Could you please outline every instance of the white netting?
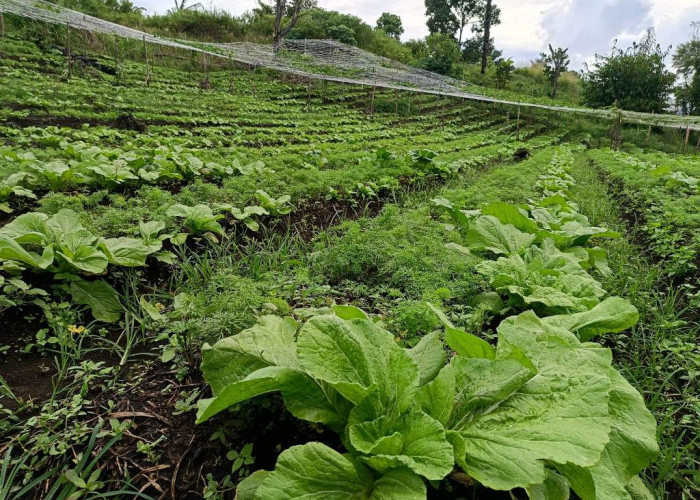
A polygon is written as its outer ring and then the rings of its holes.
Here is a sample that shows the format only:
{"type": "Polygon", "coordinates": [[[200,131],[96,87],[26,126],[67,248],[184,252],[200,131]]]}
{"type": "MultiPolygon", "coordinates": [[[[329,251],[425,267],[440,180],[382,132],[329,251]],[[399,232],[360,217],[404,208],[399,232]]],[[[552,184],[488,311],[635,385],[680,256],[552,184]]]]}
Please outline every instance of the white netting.
{"type": "MultiPolygon", "coordinates": [[[[223,44],[194,42],[164,38],[87,15],[41,0],[0,0],[0,11],[48,23],[66,25],[72,28],[97,33],[108,34],[134,40],[144,40],[149,43],[200,52],[213,57],[221,58],[255,67],[264,67],[307,78],[344,83],[410,91],[516,106],[535,108],[559,112],[577,113],[611,119],[618,118],[618,111],[575,107],[555,106],[493,98],[465,91],[468,83],[409,66],[332,40],[286,40],[276,54],[271,46],[244,42],[223,44]]],[[[700,130],[700,117],[683,117],[672,115],[657,115],[627,111],[621,111],[624,122],[700,130]]]]}

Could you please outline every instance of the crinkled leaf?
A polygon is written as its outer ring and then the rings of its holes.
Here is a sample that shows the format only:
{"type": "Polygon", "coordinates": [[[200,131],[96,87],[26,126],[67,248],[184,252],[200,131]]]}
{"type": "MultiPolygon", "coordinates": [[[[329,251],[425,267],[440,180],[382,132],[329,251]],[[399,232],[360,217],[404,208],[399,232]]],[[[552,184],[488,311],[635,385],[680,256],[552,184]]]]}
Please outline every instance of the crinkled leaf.
{"type": "Polygon", "coordinates": [[[455,394],[455,378],[454,371],[451,365],[444,367],[434,379],[421,387],[415,397],[416,407],[424,412],[445,426],[448,422],[453,411],[455,394]]]}
{"type": "Polygon", "coordinates": [[[490,252],[497,255],[509,255],[516,254],[529,247],[535,240],[535,235],[525,233],[519,230],[511,224],[502,224],[495,216],[481,216],[471,223],[466,236],[467,245],[470,250],[480,252],[490,252]]]}
{"type": "Polygon", "coordinates": [[[300,499],[335,500],[346,500],[350,498],[369,499],[374,482],[373,476],[366,467],[320,443],[312,442],[301,446],[294,446],[282,452],[279,457],[274,471],[268,475],[256,492],[255,500],[296,500],[300,499]]]}
{"type": "Polygon", "coordinates": [[[366,319],[354,319],[345,321],[334,315],[312,317],[300,330],[298,342],[299,361],[304,370],[314,378],[328,383],[350,401],[358,406],[376,387],[378,399],[372,404],[378,403],[385,409],[383,414],[399,415],[410,406],[413,395],[417,389],[420,375],[418,367],[405,350],[397,345],[392,334],[366,319]]]}
{"type": "MultiPolygon", "coordinates": [[[[610,425],[608,406],[611,383],[606,372],[610,365],[610,353],[601,349],[591,350],[582,348],[574,335],[566,331],[544,325],[531,311],[501,322],[497,360],[525,356],[534,363],[537,373],[507,398],[478,412],[469,411],[465,414],[456,411],[451,420],[453,431],[448,436],[455,449],[455,458],[467,473],[488,487],[504,490],[544,483],[546,478],[545,461],[560,463],[574,463],[588,468],[597,462],[608,440],[610,425]]],[[[463,364],[453,363],[455,369],[462,368],[456,378],[458,388],[462,388],[460,376],[472,377],[467,370],[475,368],[474,363],[488,363],[488,360],[469,359],[463,364]]]]}
{"type": "Polygon", "coordinates": [[[440,338],[439,332],[434,332],[421,338],[418,344],[408,351],[408,353],[418,366],[420,373],[420,380],[419,384],[421,386],[434,379],[445,365],[446,361],[446,353],[440,338]]]}
{"type": "Polygon", "coordinates": [[[391,469],[404,466],[416,473],[431,480],[440,480],[452,471],[454,462],[452,446],[447,442],[444,428],[440,423],[425,413],[412,411],[399,419],[393,424],[389,418],[383,416],[373,421],[354,425],[348,429],[350,443],[361,454],[360,459],[379,472],[385,472],[391,469]]]}
{"type": "Polygon", "coordinates": [[[640,471],[649,465],[658,452],[658,445],[656,439],[656,423],[652,415],[646,408],[642,396],[615,370],[609,367],[608,372],[613,385],[610,395],[610,414],[612,422],[610,441],[606,446],[600,460],[593,467],[585,468],[571,464],[566,464],[558,467],[571,483],[574,490],[583,500],[635,500],[627,487],[640,471]]]}
{"type": "Polygon", "coordinates": [[[526,489],[530,500],[568,500],[570,497],[570,486],[566,478],[550,470],[547,470],[546,480],[543,483],[531,486],[526,489]]]}

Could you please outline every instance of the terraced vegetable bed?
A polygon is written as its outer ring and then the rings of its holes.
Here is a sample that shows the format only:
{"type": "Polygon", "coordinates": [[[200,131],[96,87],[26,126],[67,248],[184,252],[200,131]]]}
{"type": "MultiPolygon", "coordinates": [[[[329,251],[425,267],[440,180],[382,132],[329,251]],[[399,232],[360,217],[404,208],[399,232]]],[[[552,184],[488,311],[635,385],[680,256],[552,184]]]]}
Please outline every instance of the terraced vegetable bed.
{"type": "Polygon", "coordinates": [[[301,497],[386,499],[459,498],[603,499],[694,498],[698,467],[697,232],[697,157],[669,155],[631,147],[625,152],[586,149],[564,123],[514,121],[501,110],[459,101],[379,92],[377,109],[370,113],[366,90],[280,79],[278,75],[234,70],[235,89],[229,93],[230,70],[211,71],[212,89],[200,88],[195,70],[158,65],[149,88],[142,82],[143,65],[126,60],[117,86],[112,76],[86,70],[61,82],[63,58],[9,35],[0,64],[0,323],[9,326],[0,361],[4,498],[92,498],[93,492],[123,498],[228,498],[270,500],[301,497]]]}

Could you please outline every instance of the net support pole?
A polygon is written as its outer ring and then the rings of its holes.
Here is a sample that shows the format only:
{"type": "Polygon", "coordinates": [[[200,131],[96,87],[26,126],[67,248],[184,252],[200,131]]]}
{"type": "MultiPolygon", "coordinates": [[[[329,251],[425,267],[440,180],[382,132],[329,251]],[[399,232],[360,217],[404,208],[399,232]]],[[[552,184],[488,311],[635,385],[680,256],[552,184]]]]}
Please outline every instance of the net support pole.
{"type": "Polygon", "coordinates": [[[370,118],[372,122],[374,119],[375,107],[375,103],[376,81],[376,71],[373,67],[373,84],[371,92],[371,97],[370,118]]]}
{"type": "Polygon", "coordinates": [[[684,154],[687,150],[687,148],[690,136],[690,127],[688,126],[686,127],[686,131],[685,138],[683,148],[683,152],[684,154]]]}
{"type": "Polygon", "coordinates": [[[253,67],[251,80],[252,78],[252,85],[253,95],[256,99],[257,95],[257,91],[256,76],[256,72],[257,66],[254,65],[253,67]]]}
{"type": "MultiPolygon", "coordinates": [[[[445,129],[445,110],[446,96],[442,95],[441,119],[441,127],[444,132],[445,129]]],[[[442,83],[441,83],[439,91],[440,94],[442,94],[442,83]]]]}
{"type": "Polygon", "coordinates": [[[143,40],[144,56],[146,68],[146,81],[145,79],[146,86],[150,86],[151,78],[151,73],[150,69],[148,56],[146,38],[144,34],[143,36],[143,40]]]}
{"type": "MultiPolygon", "coordinates": [[[[647,131],[646,142],[648,143],[650,140],[652,129],[652,124],[650,123],[647,131]]],[[[653,112],[652,110],[652,122],[653,120],[654,110],[653,112]]]]}
{"type": "Polygon", "coordinates": [[[235,90],[235,83],[233,71],[233,67],[232,58],[230,54],[228,59],[229,61],[229,92],[230,94],[234,94],[235,90]]]}
{"type": "Polygon", "coordinates": [[[5,35],[4,18],[3,13],[4,12],[0,11],[0,40],[4,41],[5,35]]]}
{"type": "Polygon", "coordinates": [[[66,23],[66,48],[68,61],[67,74],[67,79],[70,80],[72,75],[72,57],[71,46],[70,25],[66,23]]]}
{"type": "Polygon", "coordinates": [[[700,130],[698,130],[698,138],[695,151],[695,152],[697,155],[700,150],[700,130]]]}
{"type": "Polygon", "coordinates": [[[517,111],[516,130],[516,140],[520,142],[520,120],[521,112],[520,103],[518,103],[517,111]]]}
{"type": "Polygon", "coordinates": [[[312,80],[309,78],[307,82],[307,98],[306,109],[307,113],[311,111],[311,107],[312,87],[312,80]]]}

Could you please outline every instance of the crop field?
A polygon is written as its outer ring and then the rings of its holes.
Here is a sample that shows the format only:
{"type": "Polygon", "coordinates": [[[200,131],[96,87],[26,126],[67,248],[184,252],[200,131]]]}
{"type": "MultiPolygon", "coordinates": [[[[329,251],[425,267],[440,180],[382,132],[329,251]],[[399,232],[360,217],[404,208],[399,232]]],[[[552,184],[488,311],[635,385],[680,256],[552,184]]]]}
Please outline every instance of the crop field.
{"type": "Polygon", "coordinates": [[[0,42],[0,451],[0,500],[101,498],[282,500],[303,498],[388,500],[455,499],[611,500],[700,499],[700,313],[700,155],[676,152],[636,129],[624,130],[622,148],[611,150],[607,124],[552,114],[527,112],[466,100],[305,80],[262,69],[215,67],[205,73],[197,60],[185,55],[156,58],[148,70],[137,58],[125,56],[114,73],[109,57],[73,66],[67,78],[65,56],[9,31],[0,42]]]}

